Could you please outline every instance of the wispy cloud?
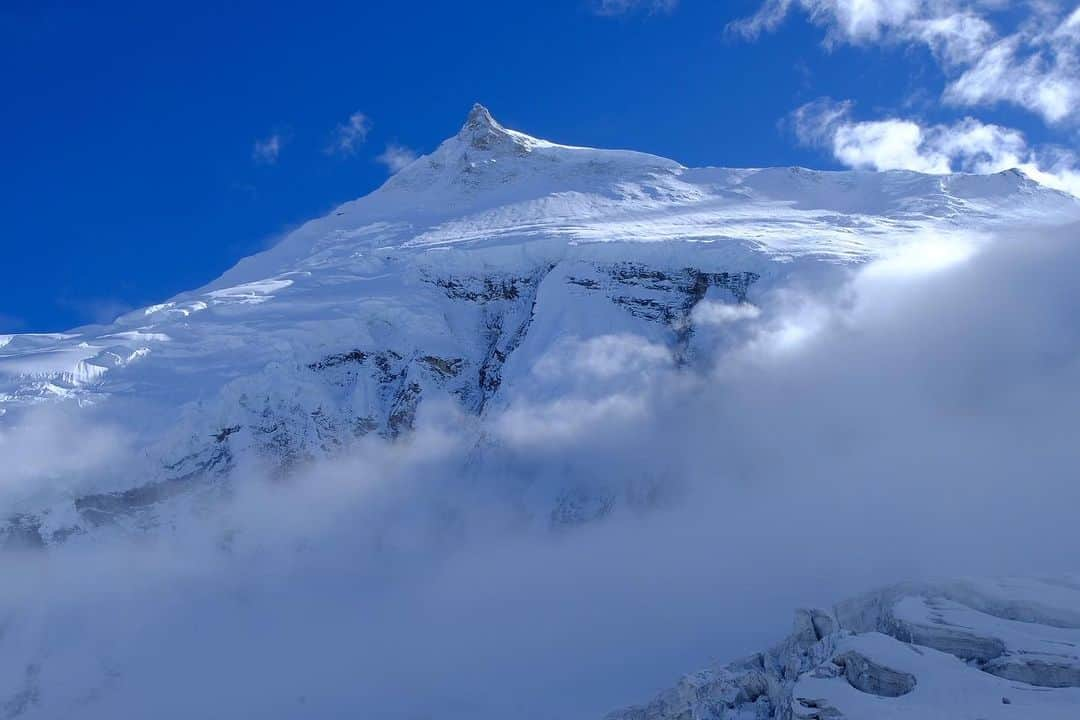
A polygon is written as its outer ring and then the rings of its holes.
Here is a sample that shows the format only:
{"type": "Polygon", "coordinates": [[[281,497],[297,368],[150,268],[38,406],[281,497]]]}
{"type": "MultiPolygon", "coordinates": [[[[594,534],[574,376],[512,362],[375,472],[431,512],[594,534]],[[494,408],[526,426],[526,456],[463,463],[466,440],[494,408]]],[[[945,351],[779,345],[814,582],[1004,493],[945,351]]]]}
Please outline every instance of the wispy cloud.
{"type": "Polygon", "coordinates": [[[998,31],[995,13],[1008,4],[986,0],[943,0],[936,2],[917,0],[767,0],[754,15],[731,24],[729,30],[750,40],[773,30],[796,9],[802,10],[813,23],[826,29],[825,45],[885,43],[923,45],[935,55],[948,81],[942,98],[946,103],[969,108],[1007,102],[1035,113],[1049,124],[1080,122],[1080,7],[1065,16],[1058,2],[1025,3],[1026,17],[1005,33],[998,31]]]}
{"type": "Polygon", "coordinates": [[[416,160],[418,156],[416,152],[410,148],[396,143],[388,143],[383,153],[375,159],[386,166],[391,174],[395,174],[416,160]]]}
{"type": "Polygon", "coordinates": [[[284,143],[284,137],[279,133],[274,133],[264,138],[255,140],[252,153],[252,157],[253,161],[259,164],[263,164],[272,165],[277,163],[282,148],[284,143]]]}
{"type": "Polygon", "coordinates": [[[958,78],[948,86],[945,95],[946,102],[967,106],[990,105],[1002,102],[1011,103],[1038,113],[1049,123],[1075,122],[1080,119],[1080,7],[1061,23],[1038,19],[1029,22],[1018,32],[977,48],[978,54],[958,78]]]}
{"type": "Polygon", "coordinates": [[[593,4],[593,10],[595,14],[603,16],[614,16],[623,15],[633,12],[646,12],[651,14],[666,13],[672,12],[678,5],[679,0],[596,0],[593,4]]]}
{"type": "Polygon", "coordinates": [[[692,322],[698,325],[713,326],[724,326],[745,321],[757,319],[760,315],[760,310],[755,306],[746,302],[735,304],[724,303],[713,300],[703,300],[693,307],[692,314],[692,322]]]}
{"type": "Polygon", "coordinates": [[[326,154],[349,156],[354,155],[359,146],[365,142],[372,126],[371,120],[362,112],[357,112],[352,114],[345,123],[339,124],[335,130],[332,141],[325,149],[326,154]]]}
{"type": "Polygon", "coordinates": [[[90,422],[85,415],[79,415],[74,407],[57,405],[31,409],[16,422],[0,427],[0,453],[6,458],[0,470],[0,500],[7,507],[27,498],[35,499],[42,504],[55,501],[57,495],[69,494],[89,480],[99,481],[110,465],[130,461],[131,449],[125,434],[107,422],[90,422]]]}
{"type": "Polygon", "coordinates": [[[985,123],[970,117],[951,124],[926,125],[912,119],[892,117],[869,121],[854,120],[852,113],[855,105],[851,101],[839,102],[823,98],[798,108],[792,115],[793,128],[800,142],[805,145],[824,148],[839,162],[849,167],[882,170],[904,169],[937,174],[956,172],[992,173],[1015,168],[1046,185],[1080,196],[1080,160],[1072,151],[1054,147],[1032,148],[1021,131],[997,125],[985,123]]]}
{"type": "Polygon", "coordinates": [[[903,26],[918,17],[924,4],[918,0],[866,0],[862,2],[852,2],[848,0],[766,0],[754,15],[730,24],[730,29],[753,40],[763,33],[774,31],[794,9],[804,10],[813,22],[826,27],[829,42],[845,41],[852,42],[877,41],[887,29],[903,26]]]}

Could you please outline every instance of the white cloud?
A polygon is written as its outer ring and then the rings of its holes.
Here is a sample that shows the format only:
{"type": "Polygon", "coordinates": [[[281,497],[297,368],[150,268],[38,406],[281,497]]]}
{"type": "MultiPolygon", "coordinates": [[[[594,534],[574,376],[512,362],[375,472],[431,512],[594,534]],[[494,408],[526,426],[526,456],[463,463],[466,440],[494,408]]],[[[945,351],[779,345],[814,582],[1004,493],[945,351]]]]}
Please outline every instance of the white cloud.
{"type": "Polygon", "coordinates": [[[386,147],[383,153],[375,159],[386,166],[391,174],[395,174],[403,169],[417,159],[418,155],[414,150],[405,146],[394,143],[389,143],[386,147]]]}
{"type": "Polygon", "coordinates": [[[274,133],[267,137],[255,140],[253,148],[252,157],[255,162],[261,164],[275,164],[278,160],[284,141],[283,137],[278,133],[274,133]]]}
{"type": "Polygon", "coordinates": [[[595,13],[604,16],[616,16],[638,11],[644,11],[652,14],[672,12],[678,6],[679,0],[595,0],[593,7],[595,13]]]}
{"type": "Polygon", "coordinates": [[[625,380],[623,376],[651,371],[671,364],[673,359],[670,350],[665,346],[650,342],[639,336],[631,334],[613,334],[584,339],[574,337],[561,339],[537,361],[533,368],[534,373],[548,379],[567,376],[582,377],[589,383],[597,380],[618,378],[625,380]]]}
{"type": "Polygon", "coordinates": [[[852,168],[882,170],[902,169],[935,174],[956,172],[993,173],[1015,168],[1047,186],[1080,196],[1080,161],[1073,152],[1057,148],[1031,148],[1022,132],[1016,130],[967,118],[952,124],[925,125],[910,119],[893,118],[871,121],[857,121],[852,118],[853,103],[822,99],[803,106],[793,113],[794,131],[803,144],[825,148],[841,163],[852,168]]]}
{"type": "Polygon", "coordinates": [[[370,119],[363,113],[358,111],[352,114],[345,123],[339,124],[334,133],[334,137],[330,145],[325,148],[326,153],[332,155],[336,154],[347,156],[353,155],[356,151],[366,140],[372,126],[370,119]]]}
{"type": "Polygon", "coordinates": [[[1028,14],[1020,25],[1003,34],[994,27],[995,12],[1007,8],[1009,3],[992,0],[767,0],[754,16],[732,23],[729,29],[751,39],[776,28],[795,8],[804,11],[812,22],[826,29],[826,45],[845,43],[860,45],[880,42],[925,45],[936,55],[948,79],[943,100],[956,105],[970,107],[1010,103],[1034,112],[1051,125],[1080,120],[1080,19],[1076,11],[1064,17],[1058,3],[1032,3],[1024,6],[1028,14]]]}
{"type": "Polygon", "coordinates": [[[1080,113],[1080,46],[1075,35],[1066,31],[1064,22],[1060,28],[1046,31],[1024,30],[981,49],[978,57],[946,88],[945,101],[964,106],[990,105],[1001,102],[1009,102],[1039,113],[1047,122],[1058,123],[1076,119],[1080,113]]]}
{"type": "Polygon", "coordinates": [[[625,428],[629,422],[641,421],[647,414],[649,409],[644,397],[637,394],[614,394],[595,399],[588,399],[577,397],[561,398],[547,403],[535,404],[520,402],[502,414],[492,430],[493,435],[515,447],[532,447],[549,450],[553,444],[570,444],[576,442],[587,445],[588,440],[600,426],[612,431],[625,428]]]}
{"type": "Polygon", "coordinates": [[[879,40],[883,33],[920,16],[923,4],[920,0],[766,0],[753,16],[732,23],[731,29],[751,39],[763,33],[775,30],[794,8],[799,8],[806,12],[813,22],[827,27],[830,42],[844,40],[855,42],[879,40]]]}
{"type": "Polygon", "coordinates": [[[748,320],[757,319],[760,315],[760,309],[750,303],[726,303],[710,300],[704,300],[695,305],[691,313],[691,319],[694,324],[713,326],[721,326],[748,320]]]}
{"type": "Polygon", "coordinates": [[[43,505],[77,489],[90,478],[100,481],[98,475],[107,474],[117,464],[130,462],[131,449],[125,436],[111,425],[92,421],[85,415],[78,415],[75,408],[58,406],[33,409],[20,417],[12,419],[0,428],[0,455],[5,459],[0,465],[0,505],[9,508],[35,501],[43,505]]]}
{"type": "MultiPolygon", "coordinates": [[[[1072,229],[1006,236],[969,256],[948,252],[943,264],[934,237],[905,260],[838,273],[843,290],[777,304],[768,294],[754,300],[765,309],[748,342],[725,346],[719,367],[698,376],[655,362],[646,388],[617,386],[598,397],[569,392],[552,402],[511,406],[482,422],[504,443],[482,445],[463,422],[449,439],[426,434],[387,444],[367,437],[342,460],[301,465],[289,483],[241,476],[173,521],[144,532],[126,526],[28,557],[5,556],[0,613],[5,619],[3,677],[18,680],[29,663],[40,669],[39,716],[54,716],[79,702],[80,717],[341,717],[357,711],[378,718],[461,720],[494,717],[583,720],[636,700],[690,667],[747,655],[783,637],[791,607],[828,604],[879,583],[933,576],[1064,572],[1076,567],[1079,449],[1072,430],[1080,378],[1080,287],[1072,276],[1080,255],[1072,229]],[[550,502],[558,496],[573,511],[603,513],[583,525],[550,532],[550,502]],[[177,676],[200,692],[175,693],[177,676]],[[559,496],[569,483],[580,493],[559,496]]],[[[566,372],[590,366],[605,378],[654,355],[657,339],[620,335],[566,346],[566,372]],[[618,361],[596,366],[590,354],[618,361]]],[[[57,430],[16,458],[21,463],[87,461],[81,436],[101,426],[94,423],[57,430]]]]}
{"type": "Polygon", "coordinates": [[[913,20],[905,34],[911,40],[917,40],[926,44],[946,68],[960,68],[977,60],[984,51],[996,39],[996,32],[993,26],[982,16],[966,11],[946,15],[913,20]]]}
{"type": "Polygon", "coordinates": [[[1050,187],[1056,188],[1080,197],[1080,159],[1074,151],[1058,148],[1052,148],[1041,152],[1036,161],[1027,163],[1021,168],[1032,178],[1050,187]]]}
{"type": "MultiPolygon", "coordinates": [[[[85,718],[206,716],[339,717],[360,707],[377,718],[596,718],[712,656],[721,661],[748,654],[782,636],[791,606],[828,603],[883,581],[938,575],[1062,571],[1075,565],[1077,485],[1073,476],[1080,454],[1069,426],[1080,381],[1080,337],[1074,319],[1080,300],[1071,272],[1077,258],[1070,231],[1058,238],[1017,236],[935,274],[855,271],[848,303],[813,296],[813,320],[797,306],[765,319],[758,342],[734,346],[719,368],[680,387],[670,366],[655,367],[656,393],[620,388],[594,401],[571,394],[528,412],[519,405],[491,420],[499,447],[484,446],[484,456],[506,462],[459,470],[476,439],[463,432],[460,443],[368,443],[345,462],[307,466],[293,482],[241,483],[220,506],[201,507],[196,523],[163,529],[163,541],[81,543],[53,549],[46,572],[8,560],[0,601],[6,625],[4,662],[16,671],[41,658],[42,714],[104,687],[82,714],[85,718]],[[581,491],[567,500],[570,512],[608,512],[584,526],[550,534],[545,513],[530,527],[525,513],[544,503],[513,503],[513,488],[526,487],[531,501],[571,482],[581,491]],[[201,693],[170,694],[179,672],[201,693]],[[683,494],[662,493],[683,480],[683,494]]],[[[591,346],[598,354],[622,354],[651,341],[621,336],[591,346]]],[[[565,354],[570,369],[578,366],[578,351],[565,354]]]]}

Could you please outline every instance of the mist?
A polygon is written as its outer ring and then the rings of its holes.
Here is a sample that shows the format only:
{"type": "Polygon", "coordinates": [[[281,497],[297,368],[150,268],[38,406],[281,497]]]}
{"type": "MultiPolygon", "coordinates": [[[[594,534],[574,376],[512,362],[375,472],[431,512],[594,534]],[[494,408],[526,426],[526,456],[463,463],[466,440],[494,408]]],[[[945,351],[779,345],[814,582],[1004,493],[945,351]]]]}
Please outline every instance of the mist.
{"type": "MultiPolygon", "coordinates": [[[[414,436],[394,444],[365,440],[341,458],[305,468],[286,481],[271,480],[256,466],[243,468],[228,501],[182,526],[145,534],[111,533],[38,552],[6,553],[0,600],[0,698],[39,692],[26,717],[218,717],[522,718],[530,720],[592,718],[647,697],[688,671],[762,649],[785,635],[795,607],[826,605],[883,583],[948,576],[1058,573],[1076,570],[1079,445],[1075,419],[1080,390],[1080,303],[1078,226],[1055,231],[923,242],[877,262],[851,269],[838,289],[786,288],[733,307],[709,301],[697,311],[699,356],[686,368],[665,348],[633,335],[562,339],[534,365],[532,381],[481,424],[445,407],[425,407],[414,436]],[[564,496],[581,521],[557,525],[527,509],[564,496]]],[[[42,414],[0,441],[9,458],[0,489],[56,477],[75,457],[90,470],[131,451],[128,438],[42,414]],[[44,443],[72,435],[89,443],[60,467],[30,465],[44,443]]]]}

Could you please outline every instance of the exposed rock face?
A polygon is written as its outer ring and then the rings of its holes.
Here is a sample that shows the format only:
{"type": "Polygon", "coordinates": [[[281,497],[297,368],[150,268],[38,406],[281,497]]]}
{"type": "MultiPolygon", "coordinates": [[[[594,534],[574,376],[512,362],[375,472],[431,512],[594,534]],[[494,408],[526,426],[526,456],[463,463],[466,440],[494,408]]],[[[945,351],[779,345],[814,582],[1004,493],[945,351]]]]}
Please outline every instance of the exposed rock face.
{"type": "Polygon", "coordinates": [[[481,340],[484,351],[479,361],[475,384],[462,388],[459,394],[467,408],[476,414],[481,414],[487,403],[498,391],[502,383],[501,371],[508,358],[518,348],[528,331],[535,314],[536,297],[541,283],[553,267],[549,265],[538,268],[524,276],[495,276],[456,278],[427,278],[427,281],[443,289],[449,299],[477,304],[481,309],[481,340]]]}
{"type": "Polygon", "coordinates": [[[607,720],[732,720],[745,718],[787,720],[875,720],[886,716],[893,718],[1072,718],[1080,701],[1080,629],[1066,623],[1080,606],[1080,590],[1067,583],[1013,580],[993,582],[963,582],[894,586],[841,603],[830,610],[798,610],[791,636],[771,650],[731,664],[695,673],[647,704],[612,713],[607,720]],[[1036,617],[1056,623],[1016,621],[1010,616],[1036,617]]]}
{"type": "MultiPolygon", "coordinates": [[[[504,368],[529,335],[542,287],[558,293],[568,285],[594,295],[616,313],[628,313],[631,321],[669,345],[676,356],[685,355],[694,328],[689,314],[710,288],[722,291],[731,302],[745,302],[758,274],[751,272],[708,271],[624,262],[543,262],[519,273],[447,273],[424,267],[417,275],[417,293],[428,293],[439,312],[460,316],[447,330],[457,336],[453,352],[396,344],[392,347],[346,345],[291,365],[278,363],[231,383],[212,416],[202,410],[192,423],[203,427],[164,448],[160,462],[147,471],[153,478],[121,491],[85,494],[72,500],[79,523],[46,529],[34,512],[21,513],[0,524],[0,541],[9,547],[44,546],[120,520],[129,527],[148,528],[157,525],[164,505],[182,498],[208,502],[225,493],[240,458],[255,457],[270,463],[281,476],[307,463],[339,453],[355,439],[373,433],[392,441],[411,431],[422,404],[432,399],[449,401],[470,415],[481,416],[504,385],[504,368]]],[[[609,495],[593,496],[569,486],[547,509],[553,526],[575,525],[606,515],[613,505],[609,495]]],[[[430,322],[447,322],[435,316],[430,322]]]]}

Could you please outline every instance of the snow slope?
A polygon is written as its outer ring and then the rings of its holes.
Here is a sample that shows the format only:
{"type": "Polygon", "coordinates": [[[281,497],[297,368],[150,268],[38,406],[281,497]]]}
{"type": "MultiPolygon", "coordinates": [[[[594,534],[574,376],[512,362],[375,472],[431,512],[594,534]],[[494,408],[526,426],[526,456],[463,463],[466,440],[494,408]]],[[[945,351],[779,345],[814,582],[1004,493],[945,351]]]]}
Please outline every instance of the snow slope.
{"type": "Polygon", "coordinates": [[[799,610],[792,634],[775,648],[740,661],[691,674],[647,704],[612,713],[607,720],[723,720],[750,719],[879,720],[884,718],[930,720],[1021,718],[1056,720],[1076,717],[1080,696],[1080,585],[1074,577],[1044,579],[963,580],[889,587],[839,604],[830,609],[799,610]]]}
{"type": "MultiPolygon", "coordinates": [[[[79,328],[63,334],[0,337],[0,429],[14,427],[34,408],[71,405],[126,429],[140,459],[61,482],[37,483],[5,496],[0,533],[11,543],[37,545],[69,540],[101,527],[156,528],[178,499],[222,486],[245,458],[260,458],[282,471],[338,453],[360,436],[398,437],[412,429],[421,408],[443,402],[479,419],[510,408],[514,397],[558,398],[568,379],[536,372],[538,360],[565,341],[631,334],[668,350],[676,367],[703,361],[711,346],[703,341],[703,310],[752,305],[767,317],[773,292],[792,283],[830,285],[849,266],[922,244],[929,258],[972,244],[1002,225],[1062,224],[1080,218],[1080,202],[1011,171],[991,176],[812,171],[799,168],[694,169],[648,154],[563,146],[504,128],[477,105],[458,134],[407,167],[376,191],[300,228],[263,253],[245,259],[209,285],[120,317],[111,325],[79,328]]],[[[556,488],[535,514],[564,516],[556,488]]]]}

